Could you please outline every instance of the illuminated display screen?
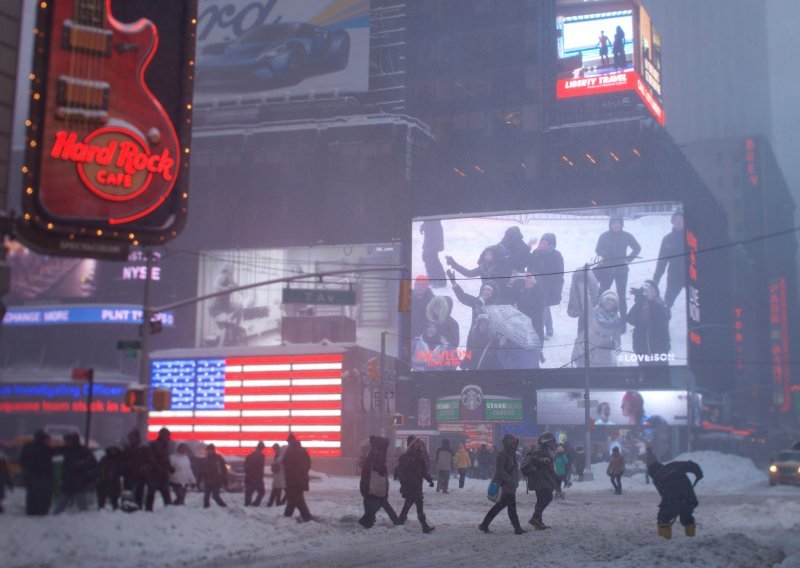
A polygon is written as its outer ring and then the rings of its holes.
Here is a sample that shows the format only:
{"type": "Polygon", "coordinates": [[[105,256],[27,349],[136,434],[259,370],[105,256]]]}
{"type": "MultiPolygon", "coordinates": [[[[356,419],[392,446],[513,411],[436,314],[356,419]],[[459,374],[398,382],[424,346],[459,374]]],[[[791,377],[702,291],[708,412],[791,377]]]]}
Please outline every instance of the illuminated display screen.
{"type": "Polygon", "coordinates": [[[232,357],[221,359],[190,359],[152,360],[151,365],[151,383],[154,388],[168,388],[172,393],[172,407],[170,411],[150,412],[148,431],[152,439],[162,427],[170,428],[173,440],[194,439],[215,444],[221,453],[236,454],[250,453],[259,440],[270,446],[275,443],[284,445],[290,431],[313,456],[341,456],[342,368],[342,356],[338,354],[304,356],[232,357]]]}
{"type": "MultiPolygon", "coordinates": [[[[78,306],[61,305],[45,308],[9,308],[3,318],[3,326],[33,326],[79,324],[124,324],[138,325],[142,323],[142,308],[128,305],[82,305],[78,306]]],[[[165,327],[174,327],[174,312],[168,311],[153,316],[160,320],[165,327]]]]}
{"type": "Polygon", "coordinates": [[[412,225],[411,366],[417,372],[582,367],[583,363],[583,265],[593,263],[588,275],[590,298],[589,323],[589,363],[595,367],[686,365],[685,237],[680,203],[662,202],[605,208],[530,211],[462,217],[414,219],[412,225]],[[444,272],[452,271],[452,281],[444,272]]]}
{"type": "MultiPolygon", "coordinates": [[[[70,383],[5,383],[0,385],[0,414],[39,413],[85,413],[87,409],[86,403],[88,392],[88,384],[70,383]]],[[[95,383],[93,387],[92,413],[130,413],[130,409],[122,403],[126,387],[122,385],[95,383]]]]}

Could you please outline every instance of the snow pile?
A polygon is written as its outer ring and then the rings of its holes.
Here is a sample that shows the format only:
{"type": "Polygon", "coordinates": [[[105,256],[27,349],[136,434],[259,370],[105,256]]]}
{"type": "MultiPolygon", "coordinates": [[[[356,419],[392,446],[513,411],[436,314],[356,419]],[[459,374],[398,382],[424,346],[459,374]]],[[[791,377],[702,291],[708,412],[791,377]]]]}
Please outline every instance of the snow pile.
{"type": "Polygon", "coordinates": [[[734,455],[711,451],[701,451],[678,455],[675,460],[690,460],[699,464],[703,471],[705,477],[696,487],[697,494],[701,496],[705,494],[725,494],[739,492],[760,485],[766,486],[768,482],[768,473],[756,467],[751,459],[734,455]]]}

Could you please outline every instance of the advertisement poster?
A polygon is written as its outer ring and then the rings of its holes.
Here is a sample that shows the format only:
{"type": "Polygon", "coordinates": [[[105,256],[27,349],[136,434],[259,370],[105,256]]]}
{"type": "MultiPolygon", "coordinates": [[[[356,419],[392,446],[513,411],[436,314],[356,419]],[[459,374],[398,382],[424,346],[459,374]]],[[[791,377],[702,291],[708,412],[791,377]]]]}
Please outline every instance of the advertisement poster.
{"type": "MultiPolygon", "coordinates": [[[[597,428],[609,426],[624,427],[647,426],[686,426],[688,413],[688,393],[684,391],[658,390],[619,391],[591,390],[590,417],[597,428]]],[[[541,390],[537,392],[537,423],[541,425],[556,425],[560,426],[581,425],[585,424],[584,393],[583,389],[567,389],[565,390],[541,390]]]]}
{"type": "Polygon", "coordinates": [[[686,366],[686,262],[682,207],[678,203],[663,202],[604,208],[511,212],[460,217],[414,219],[412,225],[411,370],[425,372],[580,367],[584,365],[583,302],[584,265],[591,263],[586,277],[589,287],[589,362],[592,367],[686,366]]]}

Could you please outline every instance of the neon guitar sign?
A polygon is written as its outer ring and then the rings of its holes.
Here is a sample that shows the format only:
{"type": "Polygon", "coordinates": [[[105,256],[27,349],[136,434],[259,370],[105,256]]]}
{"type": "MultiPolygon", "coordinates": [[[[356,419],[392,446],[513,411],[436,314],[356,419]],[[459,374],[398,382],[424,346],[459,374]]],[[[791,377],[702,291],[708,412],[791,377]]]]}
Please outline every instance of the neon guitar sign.
{"type": "Polygon", "coordinates": [[[165,9],[153,10],[156,23],[144,11],[149,6],[109,0],[50,0],[40,3],[33,79],[27,162],[31,167],[24,197],[26,221],[72,238],[84,232],[123,240],[135,231],[144,242],[157,242],[176,235],[177,218],[186,213],[185,189],[173,197],[175,189],[186,182],[193,68],[194,30],[196,23],[196,1],[178,2],[165,9]],[[118,20],[111,11],[114,6],[132,20],[129,24],[118,20]],[[161,99],[151,90],[148,79],[160,88],[161,99]],[[159,53],[159,44],[163,38],[170,52],[159,53]],[[154,60],[158,63],[158,73],[148,71],[154,60]],[[175,93],[167,101],[162,93],[175,93]]]}

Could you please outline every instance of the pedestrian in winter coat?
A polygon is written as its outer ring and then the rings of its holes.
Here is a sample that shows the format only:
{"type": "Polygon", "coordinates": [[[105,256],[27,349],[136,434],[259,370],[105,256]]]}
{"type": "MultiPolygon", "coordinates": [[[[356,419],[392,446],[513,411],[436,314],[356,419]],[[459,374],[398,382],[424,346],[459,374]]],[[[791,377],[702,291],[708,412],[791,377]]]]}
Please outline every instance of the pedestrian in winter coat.
{"type": "Polygon", "coordinates": [[[674,213],[671,218],[672,230],[662,239],[658,259],[653,277],[653,281],[658,285],[665,271],[667,275],[667,285],[664,299],[667,307],[671,309],[678,295],[685,285],[685,259],[684,255],[686,244],[684,230],[684,220],[683,213],[679,211],[674,213]]]}
{"type": "Polygon", "coordinates": [[[625,470],[625,460],[623,454],[620,452],[619,447],[615,446],[612,451],[612,452],[607,469],[607,474],[610,478],[613,487],[616,495],[622,494],[622,489],[621,478],[625,470]]]}
{"type": "Polygon", "coordinates": [[[553,458],[554,469],[556,473],[557,479],[556,496],[563,499],[563,493],[561,487],[562,483],[566,482],[567,468],[569,463],[569,459],[564,444],[558,444],[555,454],[553,458]]]}
{"type": "Polygon", "coordinates": [[[62,513],[74,501],[80,511],[86,511],[88,507],[88,496],[89,490],[97,477],[97,462],[91,451],[86,447],[81,445],[78,435],[73,433],[64,436],[64,459],[62,467],[61,486],[61,492],[53,510],[54,516],[62,513]]]}
{"type": "Polygon", "coordinates": [[[526,532],[521,528],[516,508],[516,492],[518,484],[518,464],[516,454],[519,439],[510,434],[506,434],[502,440],[503,448],[497,455],[495,473],[492,480],[500,486],[501,495],[498,501],[487,513],[479,527],[481,531],[488,533],[491,522],[504,508],[508,507],[508,515],[516,535],[520,535],[526,532]]]}
{"type": "Polygon", "coordinates": [[[537,499],[533,515],[528,522],[538,530],[543,530],[549,528],[543,521],[543,512],[553,499],[553,493],[558,485],[557,475],[555,471],[553,460],[553,452],[556,446],[555,436],[550,432],[544,432],[539,436],[537,445],[524,458],[522,466],[522,472],[527,478],[528,488],[534,491],[537,499]]]}
{"type": "Polygon", "coordinates": [[[434,298],[434,294],[430,288],[429,278],[425,275],[418,275],[415,280],[411,295],[411,337],[417,337],[423,333],[427,319],[427,307],[430,301],[434,298]]]}
{"type": "Polygon", "coordinates": [[[439,253],[444,250],[444,241],[443,228],[440,220],[429,220],[421,223],[419,230],[423,235],[422,254],[422,259],[425,265],[427,275],[431,280],[432,287],[442,287],[446,286],[444,268],[439,258],[439,253]]]}
{"type": "Polygon", "coordinates": [[[267,503],[267,507],[280,506],[284,504],[282,493],[285,488],[285,476],[281,462],[282,456],[282,449],[276,442],[272,447],[274,454],[273,460],[270,467],[272,474],[272,489],[267,503]]]}
{"type": "Polygon", "coordinates": [[[122,452],[117,446],[112,446],[107,449],[105,454],[101,459],[99,463],[99,478],[97,482],[96,489],[98,509],[103,509],[107,498],[110,502],[113,510],[117,510],[122,490],[121,471],[122,473],[122,452]]]}
{"type": "Polygon", "coordinates": [[[436,452],[436,462],[438,474],[438,478],[436,490],[438,492],[448,493],[450,475],[454,456],[449,440],[443,439],[440,446],[436,452]]]}
{"type": "Polygon", "coordinates": [[[282,460],[282,464],[284,468],[286,484],[286,507],[283,515],[291,517],[297,507],[303,522],[311,521],[312,517],[305,501],[303,493],[309,490],[309,474],[311,466],[311,461],[308,453],[291,433],[287,439],[288,447],[282,460]]]}
{"type": "Polygon", "coordinates": [[[147,482],[148,469],[151,458],[150,448],[142,444],[138,430],[132,430],[128,435],[128,445],[123,449],[122,456],[122,464],[123,486],[124,490],[132,492],[135,502],[139,509],[143,508],[144,502],[144,495],[147,482]]]}
{"type": "Polygon", "coordinates": [[[564,284],[564,258],[556,248],[556,236],[552,233],[544,233],[539,241],[536,249],[531,252],[531,258],[529,269],[541,284],[545,292],[545,297],[543,314],[545,334],[541,339],[550,339],[553,334],[553,324],[551,306],[560,306],[564,284]]]}
{"type": "Polygon", "coordinates": [[[578,446],[575,451],[574,464],[575,473],[577,474],[579,483],[583,481],[583,477],[586,464],[586,454],[584,450],[583,446],[578,446]]]}
{"type": "Polygon", "coordinates": [[[63,449],[57,449],[49,447],[49,436],[39,429],[34,435],[33,441],[28,443],[21,449],[20,464],[26,491],[26,515],[41,516],[48,514],[52,500],[54,480],[54,468],[52,459],[55,454],[63,453],[63,449]]]}
{"type": "Polygon", "coordinates": [[[363,464],[360,481],[360,492],[363,498],[364,514],[358,521],[364,528],[370,528],[374,525],[377,511],[383,509],[394,524],[399,524],[399,519],[388,500],[389,479],[386,458],[389,441],[387,438],[375,436],[370,436],[370,450],[363,464]]]}
{"type": "Polygon", "coordinates": [[[501,365],[497,355],[497,344],[495,338],[495,334],[491,331],[489,323],[489,315],[481,313],[477,316],[467,338],[466,351],[470,356],[465,356],[461,362],[461,368],[465,370],[491,370],[500,369],[501,365]]]}
{"type": "Polygon", "coordinates": [[[454,294],[461,304],[471,308],[472,312],[472,326],[474,326],[476,320],[479,315],[485,313],[484,307],[488,305],[493,305],[498,303],[499,297],[499,284],[495,281],[489,280],[482,282],[478,297],[465,292],[461,286],[455,279],[455,276],[452,270],[448,270],[447,274],[452,284],[454,294]]]}
{"type": "Polygon", "coordinates": [[[265,494],[264,471],[265,457],[263,453],[265,446],[263,442],[258,442],[255,450],[245,458],[244,466],[245,474],[245,489],[244,502],[245,506],[251,506],[258,507],[265,494]],[[252,499],[254,491],[256,495],[255,501],[252,499]]]}
{"type": "Polygon", "coordinates": [[[175,505],[184,505],[188,485],[195,485],[197,482],[192,467],[191,461],[188,455],[188,447],[182,443],[178,445],[176,453],[170,456],[170,461],[173,471],[170,475],[170,486],[175,493],[176,497],[173,503],[175,505]]]}
{"type": "Polygon", "coordinates": [[[466,475],[471,463],[470,455],[465,448],[464,444],[460,444],[459,448],[455,455],[455,465],[459,473],[459,489],[463,489],[466,475]]]}
{"type": "Polygon", "coordinates": [[[611,290],[607,290],[600,295],[598,304],[591,309],[589,316],[589,361],[592,366],[616,366],[616,351],[621,347],[621,336],[624,325],[619,312],[619,300],[615,292],[611,290]]]}
{"type": "Polygon", "coordinates": [[[428,471],[427,451],[422,440],[409,435],[407,449],[400,457],[394,473],[395,479],[399,481],[401,495],[404,499],[404,504],[400,513],[398,523],[403,525],[406,521],[408,513],[412,505],[416,506],[417,516],[424,534],[431,533],[435,528],[428,524],[424,510],[422,483],[423,479],[427,481],[430,487],[434,487],[434,483],[428,471]]]}
{"type": "Polygon", "coordinates": [[[634,328],[632,336],[633,350],[639,357],[637,359],[640,366],[668,365],[667,355],[670,351],[669,321],[671,316],[670,310],[661,298],[657,284],[651,280],[646,280],[642,288],[638,289],[630,289],[635,299],[634,305],[628,313],[627,320],[634,328]]]}
{"type": "Polygon", "coordinates": [[[7,462],[4,456],[0,456],[0,514],[4,511],[2,504],[5,497],[5,492],[6,486],[11,491],[13,491],[13,486],[7,462]]]}
{"type": "Polygon", "coordinates": [[[452,316],[453,300],[448,296],[435,296],[429,303],[426,312],[427,319],[436,323],[440,332],[449,345],[456,347],[460,344],[460,331],[458,322],[452,316]]]}
{"type": "Polygon", "coordinates": [[[628,264],[634,260],[641,251],[641,246],[631,234],[623,230],[624,224],[622,217],[612,217],[609,222],[609,230],[605,232],[599,237],[596,247],[596,254],[603,259],[594,270],[600,285],[600,293],[609,289],[612,283],[616,283],[616,290],[619,301],[619,312],[624,321],[627,312],[626,295],[629,269],[628,264]]]}
{"type": "Polygon", "coordinates": [[[525,272],[530,261],[530,250],[522,235],[520,228],[517,226],[511,226],[505,231],[504,235],[499,244],[505,248],[510,269],[519,272],[525,272]]]}
{"type": "Polygon", "coordinates": [[[671,538],[672,523],[678,518],[685,529],[686,536],[693,537],[696,532],[693,511],[699,504],[693,488],[703,477],[703,472],[699,465],[692,461],[675,461],[664,465],[655,460],[648,468],[649,475],[653,478],[653,482],[661,497],[657,519],[659,535],[667,539],[671,538]],[[692,473],[696,477],[693,485],[688,477],[687,473],[692,473]]]}
{"type": "Polygon", "coordinates": [[[216,452],[216,448],[214,444],[207,445],[207,454],[202,465],[202,477],[204,485],[204,497],[203,504],[204,508],[210,508],[210,498],[212,497],[216,504],[222,507],[226,507],[226,503],[222,499],[220,495],[221,488],[227,484],[227,464],[223,457],[216,452]]]}
{"type": "Polygon", "coordinates": [[[511,273],[511,267],[509,262],[507,249],[501,244],[497,244],[488,247],[483,250],[478,260],[477,267],[473,269],[467,269],[455,261],[452,256],[446,256],[446,263],[461,275],[470,278],[474,278],[480,276],[483,285],[490,280],[496,280],[503,281],[509,277],[511,273]]]}
{"type": "Polygon", "coordinates": [[[171,496],[169,484],[169,477],[173,469],[169,457],[170,431],[166,428],[161,428],[158,433],[158,437],[150,443],[150,460],[147,472],[147,493],[145,505],[146,510],[152,512],[156,493],[161,494],[164,505],[167,506],[171,504],[171,496]]]}

